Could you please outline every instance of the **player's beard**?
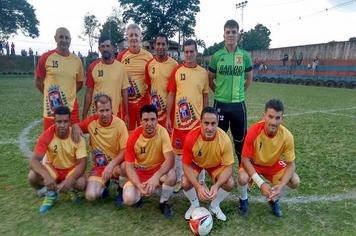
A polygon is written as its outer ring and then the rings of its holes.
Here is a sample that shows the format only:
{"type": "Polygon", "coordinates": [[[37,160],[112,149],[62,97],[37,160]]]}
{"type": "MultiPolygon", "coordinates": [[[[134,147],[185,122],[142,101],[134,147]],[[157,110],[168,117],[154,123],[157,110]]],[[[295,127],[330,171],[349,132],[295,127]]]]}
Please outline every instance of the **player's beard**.
{"type": "Polygon", "coordinates": [[[102,58],[105,60],[107,60],[111,59],[112,55],[110,52],[106,51],[105,50],[102,54],[102,58]]]}

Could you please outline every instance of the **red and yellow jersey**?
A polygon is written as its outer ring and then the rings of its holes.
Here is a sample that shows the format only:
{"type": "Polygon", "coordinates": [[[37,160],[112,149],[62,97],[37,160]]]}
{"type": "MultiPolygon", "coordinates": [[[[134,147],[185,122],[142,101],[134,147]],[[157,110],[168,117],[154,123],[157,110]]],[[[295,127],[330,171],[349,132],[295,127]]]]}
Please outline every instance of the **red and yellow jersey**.
{"type": "Polygon", "coordinates": [[[42,156],[46,155],[48,163],[59,169],[65,169],[70,168],[76,165],[79,159],[86,158],[87,154],[86,146],[84,138],[80,137],[80,142],[77,144],[72,141],[71,136],[71,127],[70,129],[68,137],[64,139],[57,137],[55,133],[55,126],[51,126],[51,127],[44,131],[41,135],[34,150],[34,153],[42,156]]]}
{"type": "Polygon", "coordinates": [[[176,66],[171,75],[168,87],[168,92],[176,92],[175,99],[174,126],[174,128],[182,130],[189,130],[195,127],[199,122],[201,112],[203,108],[203,94],[206,93],[207,94],[209,90],[208,79],[208,74],[205,69],[198,65],[193,68],[187,67],[183,65],[176,66]]]}
{"type": "Polygon", "coordinates": [[[172,151],[172,148],[169,135],[166,129],[161,126],[157,123],[156,133],[152,138],[146,138],[143,134],[143,130],[142,126],[133,131],[130,135],[128,140],[127,145],[125,156],[125,161],[135,163],[135,168],[139,170],[149,170],[157,167],[161,165],[165,160],[164,153],[172,151]]]}
{"type": "Polygon", "coordinates": [[[234,163],[233,149],[231,141],[228,135],[221,129],[217,128],[216,134],[213,140],[206,140],[201,132],[201,128],[202,127],[198,126],[188,133],[185,140],[183,148],[183,163],[189,165],[193,163],[201,168],[206,169],[212,168],[220,166],[228,166],[234,163]]]}
{"type": "Polygon", "coordinates": [[[76,82],[83,81],[83,69],[81,60],[76,55],[72,54],[68,56],[62,56],[55,51],[57,50],[52,50],[42,55],[38,63],[36,70],[36,77],[40,79],[44,80],[43,101],[43,117],[53,117],[55,108],[59,106],[68,106],[71,112],[75,108],[73,107],[78,106],[76,95],[76,82]]]}
{"type": "Polygon", "coordinates": [[[157,108],[158,114],[158,120],[163,121],[166,117],[166,111],[168,92],[167,87],[169,82],[170,76],[174,68],[178,64],[175,60],[170,57],[168,57],[166,61],[162,62],[157,61],[156,58],[151,59],[146,65],[145,72],[145,77],[147,85],[150,89],[151,103],[157,108]]]}
{"type": "MultiPolygon", "coordinates": [[[[128,79],[128,77],[123,65],[119,61],[115,60],[110,64],[105,64],[102,59],[98,59],[92,63],[89,67],[87,74],[86,86],[93,89],[93,98],[99,93],[104,93],[112,98],[112,108],[113,114],[117,115],[122,99],[121,94],[121,90],[126,89],[130,86],[128,79]]],[[[91,106],[91,114],[95,114],[95,108],[93,102],[91,106]]]]}
{"type": "Polygon", "coordinates": [[[260,121],[251,126],[248,131],[245,139],[242,154],[244,157],[253,159],[253,165],[268,166],[270,167],[280,160],[283,160],[287,162],[291,162],[295,160],[294,142],[293,135],[282,125],[279,126],[277,133],[274,137],[269,137],[266,133],[264,127],[266,122],[260,121]]]}
{"type": "Polygon", "coordinates": [[[147,92],[148,87],[145,81],[145,66],[147,62],[153,58],[152,54],[144,49],[140,49],[139,53],[135,54],[128,49],[126,49],[121,52],[117,55],[117,60],[123,63],[125,69],[128,75],[130,86],[128,90],[129,102],[137,103],[147,92]]]}
{"type": "Polygon", "coordinates": [[[92,160],[95,166],[106,166],[112,159],[116,158],[120,151],[121,150],[126,148],[126,144],[128,137],[128,132],[124,121],[116,116],[112,115],[112,119],[110,124],[106,126],[102,126],[99,122],[99,119],[97,115],[94,115],[79,123],[83,133],[90,133],[90,139],[89,143],[92,156],[92,160]]]}

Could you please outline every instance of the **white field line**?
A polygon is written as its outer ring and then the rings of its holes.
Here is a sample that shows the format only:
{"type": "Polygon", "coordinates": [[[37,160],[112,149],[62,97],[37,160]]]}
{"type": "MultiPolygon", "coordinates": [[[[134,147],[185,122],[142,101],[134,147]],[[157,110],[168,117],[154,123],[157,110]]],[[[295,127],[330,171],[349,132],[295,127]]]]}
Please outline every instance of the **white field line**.
{"type": "Polygon", "coordinates": [[[9,139],[9,140],[0,141],[0,145],[5,145],[14,144],[18,144],[18,140],[9,139]]]}
{"type": "Polygon", "coordinates": [[[18,144],[19,148],[24,156],[28,158],[31,158],[32,154],[32,152],[30,149],[28,143],[29,145],[30,141],[28,137],[29,132],[41,122],[42,122],[42,119],[40,119],[30,123],[25,129],[23,129],[19,136],[18,140],[18,144]]]}
{"type": "Polygon", "coordinates": [[[345,114],[336,113],[330,112],[322,112],[320,113],[328,114],[336,116],[346,117],[356,119],[356,116],[349,115],[345,114]]]}

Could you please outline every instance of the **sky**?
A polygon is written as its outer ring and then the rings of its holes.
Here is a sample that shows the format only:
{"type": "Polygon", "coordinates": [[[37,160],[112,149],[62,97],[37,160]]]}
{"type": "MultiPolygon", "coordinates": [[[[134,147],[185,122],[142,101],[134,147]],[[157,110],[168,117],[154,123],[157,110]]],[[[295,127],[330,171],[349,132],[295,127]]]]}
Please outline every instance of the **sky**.
{"type": "MultiPolygon", "coordinates": [[[[200,0],[200,11],[197,15],[195,31],[197,38],[204,40],[208,47],[223,40],[223,26],[227,19],[236,19],[244,31],[254,28],[256,24],[260,23],[267,27],[271,32],[270,38],[272,39],[270,48],[275,48],[291,46],[324,43],[332,41],[346,41],[351,37],[356,37],[356,0],[249,0],[243,9],[236,9],[236,4],[242,1],[226,0],[200,0]]],[[[105,22],[106,18],[111,15],[113,8],[119,8],[118,0],[56,0],[52,1],[44,0],[27,0],[36,10],[36,14],[39,21],[40,36],[35,39],[18,35],[9,39],[9,43],[14,41],[17,55],[23,49],[31,48],[40,54],[56,47],[54,36],[56,28],[63,26],[68,28],[71,33],[72,39],[71,50],[86,55],[89,48],[88,42],[79,39],[78,35],[81,35],[84,29],[83,22],[84,15],[88,12],[95,15],[101,23],[105,22]]]]}

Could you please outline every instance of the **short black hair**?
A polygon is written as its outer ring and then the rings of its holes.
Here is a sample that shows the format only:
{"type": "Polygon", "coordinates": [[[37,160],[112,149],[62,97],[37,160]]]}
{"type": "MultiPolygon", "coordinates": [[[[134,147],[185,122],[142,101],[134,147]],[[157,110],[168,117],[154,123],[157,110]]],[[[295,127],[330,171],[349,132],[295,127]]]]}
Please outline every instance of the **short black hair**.
{"type": "Polygon", "coordinates": [[[140,110],[140,119],[142,119],[143,112],[144,113],[150,113],[152,112],[156,114],[156,117],[158,117],[158,113],[157,109],[154,105],[150,105],[149,104],[142,106],[140,110]]]}
{"type": "Polygon", "coordinates": [[[184,52],[184,47],[187,46],[194,45],[196,52],[197,50],[197,45],[196,41],[192,39],[190,39],[186,40],[183,44],[183,50],[184,52]]]}
{"type": "Polygon", "coordinates": [[[93,101],[94,99],[94,104],[96,109],[97,107],[97,105],[99,102],[103,104],[109,102],[111,105],[112,107],[112,101],[111,97],[104,93],[99,93],[95,95],[93,101]]]}
{"type": "Polygon", "coordinates": [[[167,46],[168,44],[168,38],[166,34],[159,32],[161,33],[158,33],[155,37],[155,41],[154,42],[156,43],[158,37],[165,38],[166,40],[167,46]]]}
{"type": "Polygon", "coordinates": [[[112,41],[110,37],[106,35],[101,35],[98,42],[99,46],[100,46],[100,44],[108,40],[110,41],[110,44],[112,44],[112,41]]]}
{"type": "Polygon", "coordinates": [[[214,114],[216,116],[217,120],[219,120],[219,116],[215,108],[207,106],[208,107],[205,107],[202,111],[200,119],[203,120],[203,118],[204,114],[209,113],[214,114]]]}
{"type": "Polygon", "coordinates": [[[66,106],[60,106],[56,108],[55,107],[54,116],[59,115],[69,115],[70,117],[70,109],[66,106]]]}
{"type": "Polygon", "coordinates": [[[236,21],[231,19],[231,20],[226,21],[226,23],[224,25],[224,30],[227,28],[235,28],[239,29],[239,25],[236,21]]]}
{"type": "Polygon", "coordinates": [[[265,111],[266,113],[267,109],[273,109],[277,112],[281,112],[284,113],[284,106],[281,100],[277,99],[272,99],[268,101],[265,105],[265,111]]]}

